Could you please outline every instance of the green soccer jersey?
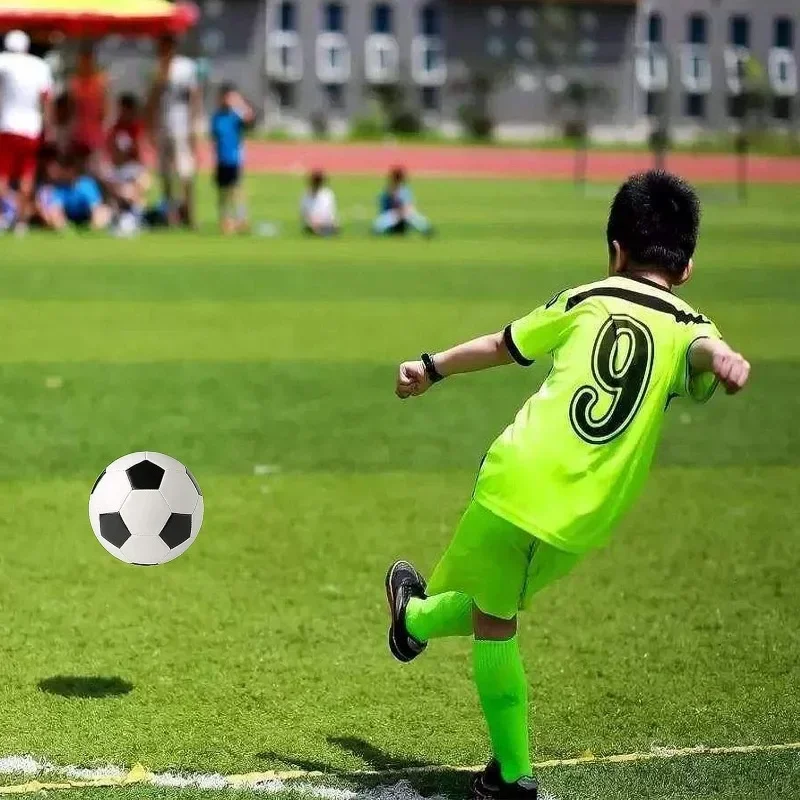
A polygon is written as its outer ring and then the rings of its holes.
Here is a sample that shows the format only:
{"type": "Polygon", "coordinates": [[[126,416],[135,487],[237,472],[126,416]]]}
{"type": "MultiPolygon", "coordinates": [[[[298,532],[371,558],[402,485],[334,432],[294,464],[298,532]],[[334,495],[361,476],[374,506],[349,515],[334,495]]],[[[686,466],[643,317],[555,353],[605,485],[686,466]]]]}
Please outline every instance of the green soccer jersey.
{"type": "Polygon", "coordinates": [[[580,553],[604,544],[616,522],[636,498],[649,471],[668,403],[677,395],[703,403],[712,396],[717,383],[712,374],[690,375],[687,356],[691,344],[699,338],[720,336],[714,325],[669,291],[647,280],[616,276],[560,293],[545,305],[505,328],[505,343],[517,363],[529,365],[538,358],[552,353],[553,367],[539,391],[526,402],[514,420],[489,449],[476,482],[475,499],[488,510],[550,544],[567,552],[580,553]]]}

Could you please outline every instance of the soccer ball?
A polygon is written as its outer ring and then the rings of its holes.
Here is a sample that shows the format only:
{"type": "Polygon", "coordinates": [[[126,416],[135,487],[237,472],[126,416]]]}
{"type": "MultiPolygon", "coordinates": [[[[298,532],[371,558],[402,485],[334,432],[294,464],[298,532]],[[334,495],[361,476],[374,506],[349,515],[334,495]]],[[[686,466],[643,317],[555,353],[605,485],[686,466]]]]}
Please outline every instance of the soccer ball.
{"type": "Polygon", "coordinates": [[[92,528],[100,544],[113,556],[127,563],[143,566],[157,565],[173,560],[185,552],[195,540],[202,524],[204,511],[203,497],[199,486],[189,470],[178,461],[166,455],[149,451],[134,453],[120,458],[107,467],[96,480],[89,497],[89,517],[92,528]]]}

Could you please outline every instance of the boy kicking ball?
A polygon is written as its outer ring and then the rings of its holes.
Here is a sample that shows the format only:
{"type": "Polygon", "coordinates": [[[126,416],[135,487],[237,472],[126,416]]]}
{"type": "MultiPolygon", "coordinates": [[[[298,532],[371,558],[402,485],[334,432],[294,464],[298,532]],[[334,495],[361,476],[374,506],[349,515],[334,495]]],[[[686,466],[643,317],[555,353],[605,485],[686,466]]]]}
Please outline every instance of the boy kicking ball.
{"type": "Polygon", "coordinates": [[[397,660],[407,663],[421,654],[431,640],[449,636],[472,636],[474,678],[490,736],[493,758],[472,784],[476,797],[536,800],[538,788],[529,753],[527,685],[517,640],[517,615],[537,593],[572,570],[588,551],[603,545],[644,484],[660,434],[665,410],[673,398],[685,397],[701,403],[709,399],[720,382],[731,395],[746,385],[751,365],[723,342],[715,325],[671,292],[691,277],[700,217],[699,201],[689,185],[664,171],[630,177],[613,200],[607,231],[610,259],[609,278],[562,292],[504,330],[401,365],[395,393],[402,399],[420,395],[445,377],[510,364],[528,365],[551,353],[554,366],[542,386],[490,448],[479,471],[474,494],[450,544],[427,584],[413,565],[399,560],[387,572],[386,587],[391,615],[388,646],[397,660]]]}

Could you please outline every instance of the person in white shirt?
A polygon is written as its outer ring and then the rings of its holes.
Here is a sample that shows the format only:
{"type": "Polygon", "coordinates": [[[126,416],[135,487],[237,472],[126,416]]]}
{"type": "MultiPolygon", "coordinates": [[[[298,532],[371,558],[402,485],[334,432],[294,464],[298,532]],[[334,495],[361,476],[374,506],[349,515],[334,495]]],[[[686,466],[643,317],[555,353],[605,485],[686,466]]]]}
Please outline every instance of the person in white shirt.
{"type": "Polygon", "coordinates": [[[320,170],[315,170],[310,174],[308,189],[301,200],[301,218],[304,231],[312,235],[327,236],[336,235],[339,231],[336,203],[334,192],[327,184],[326,175],[320,170]]]}
{"type": "Polygon", "coordinates": [[[31,39],[23,32],[15,29],[5,36],[5,52],[0,53],[0,199],[8,201],[12,194],[12,182],[18,184],[17,209],[17,225],[24,230],[33,210],[33,194],[38,154],[45,126],[49,121],[53,80],[50,68],[44,60],[28,53],[31,39]]]}
{"type": "Polygon", "coordinates": [[[164,198],[171,209],[174,221],[179,218],[190,227],[194,227],[194,183],[198,160],[199,135],[202,116],[202,96],[196,61],[177,54],[177,40],[171,36],[164,36],[159,42],[157,73],[150,92],[150,117],[159,159],[159,168],[163,182],[164,198]],[[179,211],[175,212],[174,203],[179,193],[179,211]],[[176,192],[176,181],[180,191],[176,192]]]}

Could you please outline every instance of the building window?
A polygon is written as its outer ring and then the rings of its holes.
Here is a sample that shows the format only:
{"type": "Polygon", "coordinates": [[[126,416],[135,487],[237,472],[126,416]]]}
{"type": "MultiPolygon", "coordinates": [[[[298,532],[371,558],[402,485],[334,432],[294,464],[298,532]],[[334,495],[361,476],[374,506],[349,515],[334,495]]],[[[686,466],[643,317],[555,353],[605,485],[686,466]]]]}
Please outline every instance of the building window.
{"type": "Polygon", "coordinates": [[[393,35],[382,33],[374,33],[367,37],[365,43],[365,74],[368,81],[373,84],[395,84],[399,77],[400,57],[398,43],[393,35]]]}
{"type": "Polygon", "coordinates": [[[393,31],[393,9],[388,3],[380,2],[373,5],[372,32],[378,34],[391,34],[393,31]]]}
{"type": "Polygon", "coordinates": [[[338,83],[324,85],[324,90],[327,100],[328,106],[331,110],[342,111],[346,109],[345,97],[344,86],[338,83]]]}
{"type": "Polygon", "coordinates": [[[422,9],[420,15],[420,31],[423,36],[430,37],[437,37],[441,36],[441,14],[439,6],[432,2],[425,5],[422,9]]]}
{"type": "Polygon", "coordinates": [[[730,44],[736,47],[746,48],[750,48],[750,19],[745,15],[733,15],[730,20],[730,32],[729,36],[730,44]]]}
{"type": "Polygon", "coordinates": [[[441,14],[438,4],[431,2],[421,8],[419,18],[419,33],[412,42],[412,55],[411,66],[413,81],[422,86],[440,86],[445,83],[447,76],[447,69],[444,45],[441,35],[441,14]]]}
{"type": "Polygon", "coordinates": [[[792,50],[781,48],[772,48],[769,54],[768,65],[768,73],[771,87],[774,94],[779,97],[793,97],[798,91],[798,75],[796,58],[792,50]]]}
{"type": "Polygon", "coordinates": [[[683,47],[681,55],[681,77],[684,88],[690,94],[706,94],[711,91],[712,79],[711,66],[707,46],[700,44],[690,44],[683,47]]]}
{"type": "Polygon", "coordinates": [[[728,90],[731,95],[737,95],[741,94],[744,84],[746,76],[747,66],[750,56],[749,50],[741,46],[728,45],[723,52],[728,90]]]}
{"type": "Polygon", "coordinates": [[[322,29],[327,32],[334,33],[344,33],[344,10],[342,4],[338,2],[329,2],[324,5],[323,10],[323,20],[322,29]]]}
{"type": "Polygon", "coordinates": [[[666,94],[663,92],[658,92],[650,91],[646,93],[646,115],[651,118],[657,118],[661,117],[664,111],[664,106],[668,100],[666,94]]]}
{"type": "Polygon", "coordinates": [[[686,95],[686,107],[685,105],[686,116],[692,118],[705,118],[706,102],[706,94],[690,93],[686,95]]]}
{"type": "Polygon", "coordinates": [[[708,25],[707,16],[702,13],[692,13],[688,19],[688,41],[690,44],[701,45],[707,44],[708,36],[708,25]]]}
{"type": "Polygon", "coordinates": [[[276,84],[275,89],[276,100],[278,108],[282,110],[292,110],[295,106],[295,85],[291,83],[279,83],[281,84],[276,84]]]}
{"type": "Polygon", "coordinates": [[[663,40],[663,19],[660,13],[656,12],[653,12],[649,15],[647,27],[647,41],[652,44],[660,44],[663,40]]]}
{"type": "Polygon", "coordinates": [[[775,19],[774,34],[774,46],[777,48],[782,48],[790,50],[794,49],[794,27],[793,22],[790,18],[784,17],[779,17],[775,19]]]}
{"type": "Polygon", "coordinates": [[[296,30],[296,10],[295,3],[288,0],[286,0],[279,5],[278,26],[278,30],[286,32],[291,32],[296,30]]]}
{"type": "Polygon", "coordinates": [[[430,86],[426,86],[421,89],[421,103],[423,111],[432,112],[440,111],[441,99],[439,87],[430,86]]]}
{"type": "Polygon", "coordinates": [[[669,80],[669,62],[663,47],[657,44],[646,44],[639,48],[635,62],[635,71],[637,82],[642,90],[649,93],[666,91],[669,80]]]}
{"type": "Polygon", "coordinates": [[[739,93],[727,95],[727,108],[728,116],[733,119],[743,119],[745,115],[745,96],[739,93]]]}
{"type": "Polygon", "coordinates": [[[790,121],[792,118],[792,106],[793,98],[789,97],[775,97],[773,100],[773,117],[778,120],[783,121],[790,121]]]}
{"type": "Polygon", "coordinates": [[[323,32],[317,37],[316,58],[316,68],[317,76],[322,84],[343,84],[349,80],[351,71],[351,58],[349,46],[345,36],[339,32],[323,32]]]}
{"type": "Polygon", "coordinates": [[[270,31],[267,37],[266,56],[266,70],[269,77],[276,81],[284,83],[290,83],[298,81],[302,78],[303,70],[303,59],[302,46],[296,31],[296,3],[286,0],[277,5],[273,22],[275,29],[270,31]]]}

